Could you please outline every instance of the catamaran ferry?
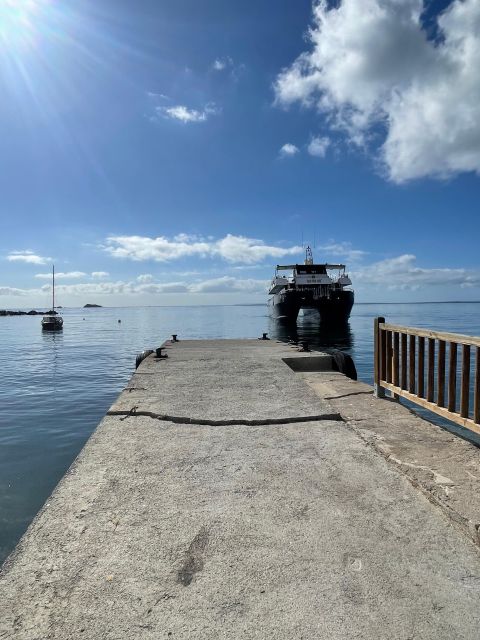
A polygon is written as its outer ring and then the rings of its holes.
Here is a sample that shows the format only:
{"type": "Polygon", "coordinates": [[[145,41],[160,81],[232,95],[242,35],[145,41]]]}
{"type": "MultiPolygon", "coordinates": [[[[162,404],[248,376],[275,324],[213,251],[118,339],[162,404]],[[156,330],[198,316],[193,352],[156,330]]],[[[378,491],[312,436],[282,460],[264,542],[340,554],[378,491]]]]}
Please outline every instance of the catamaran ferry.
{"type": "Polygon", "coordinates": [[[354,292],[351,287],[352,283],[345,271],[346,267],[342,264],[314,264],[311,248],[307,247],[304,265],[277,265],[274,277],[268,292],[270,297],[268,302],[271,315],[277,318],[295,322],[301,308],[316,309],[319,313],[322,322],[345,322],[349,316],[354,303],[354,292]],[[279,275],[280,271],[291,271],[292,275],[279,275]]]}

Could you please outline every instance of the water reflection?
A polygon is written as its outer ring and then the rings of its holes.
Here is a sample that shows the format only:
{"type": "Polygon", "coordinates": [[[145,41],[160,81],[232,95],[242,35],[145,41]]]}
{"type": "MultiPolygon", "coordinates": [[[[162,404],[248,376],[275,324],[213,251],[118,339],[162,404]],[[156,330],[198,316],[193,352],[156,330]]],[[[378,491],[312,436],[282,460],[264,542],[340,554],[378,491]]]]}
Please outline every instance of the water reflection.
{"type": "Polygon", "coordinates": [[[349,321],[328,324],[320,322],[319,313],[314,310],[307,310],[298,316],[297,321],[293,323],[280,319],[270,318],[269,325],[269,335],[273,338],[284,341],[292,340],[307,341],[310,347],[314,349],[339,349],[351,355],[354,347],[354,340],[349,321]]]}

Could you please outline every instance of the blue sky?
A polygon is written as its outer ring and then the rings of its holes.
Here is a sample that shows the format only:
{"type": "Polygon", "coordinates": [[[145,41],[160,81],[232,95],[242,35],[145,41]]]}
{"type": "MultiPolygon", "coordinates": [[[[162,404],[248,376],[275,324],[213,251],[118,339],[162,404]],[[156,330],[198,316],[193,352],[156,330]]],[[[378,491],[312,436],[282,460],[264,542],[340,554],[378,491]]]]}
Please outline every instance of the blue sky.
{"type": "Polygon", "coordinates": [[[345,0],[335,3],[283,0],[234,2],[227,0],[4,0],[0,6],[0,215],[0,308],[48,305],[48,273],[55,260],[60,305],[76,306],[91,302],[110,305],[262,302],[275,264],[302,260],[302,239],[314,244],[317,261],[345,261],[353,278],[357,301],[480,300],[479,230],[480,156],[480,4],[474,0],[425,2],[418,0],[345,0]]]}

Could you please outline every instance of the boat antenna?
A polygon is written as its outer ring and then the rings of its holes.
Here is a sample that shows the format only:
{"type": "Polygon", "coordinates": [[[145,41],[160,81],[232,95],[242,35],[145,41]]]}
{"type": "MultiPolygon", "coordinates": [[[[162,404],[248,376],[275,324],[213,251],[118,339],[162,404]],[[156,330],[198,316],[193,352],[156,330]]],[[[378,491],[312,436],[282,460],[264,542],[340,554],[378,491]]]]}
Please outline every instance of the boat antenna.
{"type": "Polygon", "coordinates": [[[313,255],[310,246],[307,246],[306,248],[305,265],[313,265],[313,255]]]}
{"type": "Polygon", "coordinates": [[[304,237],[303,230],[301,236],[302,250],[304,247],[304,237]]]}

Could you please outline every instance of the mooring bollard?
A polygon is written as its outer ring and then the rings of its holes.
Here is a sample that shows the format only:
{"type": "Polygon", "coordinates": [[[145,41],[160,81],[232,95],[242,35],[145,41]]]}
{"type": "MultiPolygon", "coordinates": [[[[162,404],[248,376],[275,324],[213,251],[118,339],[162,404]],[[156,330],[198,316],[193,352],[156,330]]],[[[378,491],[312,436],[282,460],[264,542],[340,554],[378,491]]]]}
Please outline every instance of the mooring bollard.
{"type": "Polygon", "coordinates": [[[257,338],[260,340],[270,340],[269,336],[268,338],[268,333],[263,333],[261,338],[257,338]]]}
{"type": "Polygon", "coordinates": [[[179,334],[172,334],[172,342],[178,342],[177,335],[179,334]]]}
{"type": "Polygon", "coordinates": [[[299,343],[300,345],[299,351],[304,352],[308,352],[310,351],[309,346],[307,341],[303,341],[299,343]]]}
{"type": "Polygon", "coordinates": [[[163,354],[162,352],[164,348],[162,347],[160,347],[156,349],[156,357],[160,359],[168,358],[168,354],[163,354]]]}

